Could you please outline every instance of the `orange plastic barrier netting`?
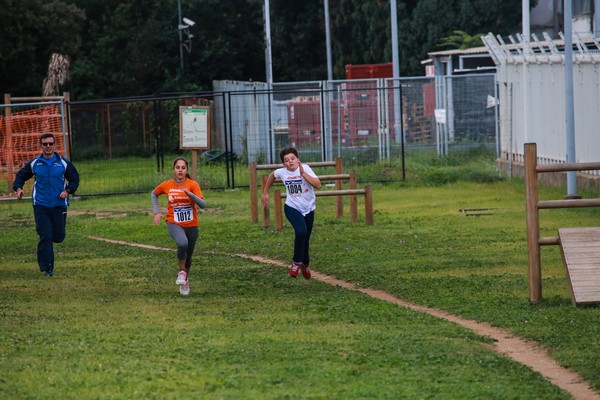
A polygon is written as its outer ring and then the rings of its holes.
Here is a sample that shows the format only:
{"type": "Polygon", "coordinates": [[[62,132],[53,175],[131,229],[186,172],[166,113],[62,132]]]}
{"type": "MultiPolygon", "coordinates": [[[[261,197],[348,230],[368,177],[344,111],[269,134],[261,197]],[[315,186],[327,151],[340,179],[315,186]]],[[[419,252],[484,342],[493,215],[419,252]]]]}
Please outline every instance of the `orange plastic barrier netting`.
{"type": "Polygon", "coordinates": [[[16,173],[26,162],[40,154],[40,138],[42,134],[49,133],[54,134],[56,145],[55,150],[59,153],[64,155],[65,149],[63,135],[63,117],[57,104],[12,112],[10,116],[4,115],[0,116],[0,163],[1,173],[5,178],[7,182],[13,182],[16,173]]]}

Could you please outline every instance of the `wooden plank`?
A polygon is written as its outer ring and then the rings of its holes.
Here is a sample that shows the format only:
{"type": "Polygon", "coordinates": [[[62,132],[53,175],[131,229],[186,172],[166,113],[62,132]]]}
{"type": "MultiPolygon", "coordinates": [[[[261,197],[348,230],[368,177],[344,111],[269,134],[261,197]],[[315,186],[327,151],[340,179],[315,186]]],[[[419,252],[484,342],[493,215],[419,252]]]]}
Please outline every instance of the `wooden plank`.
{"type": "Polygon", "coordinates": [[[537,208],[540,209],[568,208],[596,207],[600,206],[600,198],[595,198],[593,199],[578,199],[556,200],[546,200],[537,202],[537,208]]]}
{"type": "Polygon", "coordinates": [[[600,170],[600,162],[581,162],[579,163],[569,163],[553,164],[549,164],[537,165],[536,168],[537,172],[543,173],[550,172],[576,171],[595,170],[600,170]]]}
{"type": "MultiPolygon", "coordinates": [[[[326,180],[349,180],[351,176],[349,175],[351,174],[333,174],[329,175],[320,175],[318,176],[319,180],[323,181],[326,180]]],[[[275,179],[275,182],[282,182],[282,180],[280,179],[275,179]]]]}
{"type": "MultiPolygon", "coordinates": [[[[348,190],[344,190],[322,191],[315,191],[315,195],[316,197],[327,196],[331,196],[354,195],[362,195],[366,194],[365,189],[346,189],[348,190]]],[[[282,198],[286,198],[288,194],[284,192],[280,194],[282,198]]]]}
{"type": "Polygon", "coordinates": [[[584,228],[562,228],[558,230],[561,253],[572,296],[572,300],[575,305],[584,304],[593,304],[600,303],[600,227],[586,227],[584,228]]]}
{"type": "MultiPolygon", "coordinates": [[[[336,166],[336,162],[334,161],[326,161],[324,162],[314,162],[302,163],[308,165],[311,167],[321,167],[336,166]]],[[[281,163],[279,164],[267,164],[257,165],[256,168],[258,170],[269,170],[276,169],[284,167],[285,166],[281,163]]]]}

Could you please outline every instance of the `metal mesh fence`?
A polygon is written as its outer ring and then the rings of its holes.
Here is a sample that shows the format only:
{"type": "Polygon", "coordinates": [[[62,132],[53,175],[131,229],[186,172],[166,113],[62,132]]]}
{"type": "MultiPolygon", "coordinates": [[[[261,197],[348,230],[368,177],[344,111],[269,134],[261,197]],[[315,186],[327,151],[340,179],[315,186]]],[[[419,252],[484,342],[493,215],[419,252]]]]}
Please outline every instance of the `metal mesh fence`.
{"type": "MultiPolygon", "coordinates": [[[[183,105],[208,105],[214,108],[215,98],[220,102],[223,97],[210,94],[170,98],[161,98],[72,103],[70,109],[73,139],[73,160],[81,175],[80,195],[109,194],[151,191],[159,182],[172,177],[170,162],[177,157],[184,156],[191,161],[194,157],[191,151],[180,151],[179,120],[179,107],[183,105]]],[[[197,166],[209,161],[218,161],[224,136],[217,134],[217,129],[212,129],[210,141],[215,151],[210,151],[197,161],[197,166]]],[[[197,167],[197,177],[213,187],[228,187],[227,177],[219,167],[217,173],[212,172],[204,179],[205,168],[197,167]]],[[[216,125],[211,121],[211,127],[216,125]]]]}
{"type": "MultiPolygon", "coordinates": [[[[495,97],[495,76],[491,74],[450,77],[420,77],[414,78],[278,83],[269,88],[265,83],[220,81],[215,83],[213,92],[175,95],[167,97],[75,102],[69,103],[72,141],[71,157],[81,175],[80,195],[148,192],[163,180],[172,178],[170,161],[181,155],[196,161],[197,177],[203,188],[228,188],[248,185],[248,163],[279,163],[279,150],[287,146],[297,147],[303,161],[329,161],[342,157],[345,169],[355,169],[362,166],[395,163],[419,149],[437,149],[439,155],[445,155],[455,147],[474,145],[496,146],[497,140],[495,107],[488,108],[490,96],[495,97]],[[179,105],[210,105],[210,136],[211,150],[197,154],[179,149],[179,105]],[[444,111],[442,120],[438,115],[440,110],[444,111]]],[[[2,194],[10,192],[10,185],[6,183],[2,194]]],[[[3,148],[2,157],[10,150],[3,148]]]]}
{"type": "Polygon", "coordinates": [[[488,143],[495,143],[496,133],[496,108],[493,99],[497,98],[495,87],[494,75],[459,76],[448,78],[448,97],[452,100],[451,105],[452,114],[450,134],[450,142],[457,144],[488,143]]]}

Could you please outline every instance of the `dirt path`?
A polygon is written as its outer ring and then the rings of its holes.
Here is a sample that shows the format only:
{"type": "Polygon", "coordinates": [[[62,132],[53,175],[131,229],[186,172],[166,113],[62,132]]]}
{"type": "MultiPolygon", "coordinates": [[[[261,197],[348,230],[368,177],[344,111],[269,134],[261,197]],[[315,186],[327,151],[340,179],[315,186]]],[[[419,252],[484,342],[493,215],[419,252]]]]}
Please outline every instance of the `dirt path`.
{"type": "MultiPolygon", "coordinates": [[[[443,311],[411,303],[397,298],[388,293],[373,289],[358,288],[354,284],[312,271],[312,277],[323,282],[350,290],[361,292],[371,297],[392,303],[415,311],[425,313],[453,322],[471,330],[479,335],[494,338],[493,350],[522,364],[539,373],[552,383],[569,393],[576,400],[600,400],[600,394],[596,393],[577,373],[562,367],[548,356],[547,352],[534,342],[526,341],[513,336],[509,332],[502,329],[493,327],[486,323],[466,319],[452,315],[443,311]]],[[[253,260],[258,262],[288,268],[286,263],[257,256],[242,254],[234,254],[218,252],[208,252],[214,254],[239,257],[253,260]]],[[[174,249],[134,243],[97,237],[88,236],[90,239],[131,246],[164,251],[174,251],[174,249]]]]}

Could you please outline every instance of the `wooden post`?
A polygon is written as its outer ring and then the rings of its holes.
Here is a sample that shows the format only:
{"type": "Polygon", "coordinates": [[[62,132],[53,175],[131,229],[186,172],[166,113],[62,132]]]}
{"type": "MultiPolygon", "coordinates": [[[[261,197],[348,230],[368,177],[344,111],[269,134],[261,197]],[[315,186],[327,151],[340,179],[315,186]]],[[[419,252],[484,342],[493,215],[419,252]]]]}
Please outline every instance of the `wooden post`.
{"type": "MultiPolygon", "coordinates": [[[[357,196],[355,195],[350,195],[350,221],[352,222],[356,222],[357,220],[357,196]]],[[[352,190],[356,189],[357,180],[355,171],[351,171],[350,174],[350,181],[349,179],[350,189],[352,190]]]]}
{"type": "Polygon", "coordinates": [[[282,207],[281,201],[282,199],[280,190],[274,190],[273,201],[274,199],[274,206],[276,218],[276,230],[280,232],[283,228],[283,224],[282,207]]]}
{"type": "MultiPolygon", "coordinates": [[[[262,206],[262,227],[266,229],[270,226],[270,214],[269,205],[267,204],[266,206],[262,206]]],[[[261,178],[261,187],[260,194],[262,200],[262,191],[266,185],[266,184],[268,177],[267,175],[263,175],[261,178]]]]}
{"type": "Polygon", "coordinates": [[[192,179],[197,181],[198,180],[197,175],[197,169],[198,151],[196,150],[192,150],[191,153],[192,158],[191,160],[192,168],[191,173],[192,179]]]}
{"type": "MultiPolygon", "coordinates": [[[[6,139],[5,150],[7,167],[8,193],[14,192],[13,191],[12,185],[15,178],[14,166],[13,151],[14,151],[13,146],[12,118],[12,110],[10,106],[5,107],[6,131],[6,139]]],[[[4,94],[4,103],[8,105],[11,103],[11,94],[4,94]]]]}
{"type": "MultiPolygon", "coordinates": [[[[336,217],[340,219],[343,215],[343,199],[341,196],[337,196],[336,199],[336,217]]],[[[342,174],[342,160],[340,157],[336,157],[335,162],[335,173],[338,174],[342,174]]],[[[340,180],[336,180],[335,186],[337,191],[342,189],[342,181],[340,180]]]]}
{"type": "Polygon", "coordinates": [[[527,234],[528,252],[528,278],[529,284],[530,302],[541,302],[542,294],[541,265],[539,234],[538,183],[537,172],[537,148],[535,143],[526,143],[524,151],[525,157],[524,161],[525,171],[526,207],[527,234]]]}
{"type": "Polygon", "coordinates": [[[366,224],[369,225],[373,225],[373,209],[372,190],[370,185],[366,185],[365,188],[365,204],[366,224]]]}
{"type": "Polygon", "coordinates": [[[70,92],[63,92],[64,110],[63,108],[64,115],[66,135],[65,142],[64,147],[65,145],[65,155],[68,159],[72,160],[72,125],[70,107],[70,92]]]}
{"type": "Polygon", "coordinates": [[[250,178],[249,176],[250,196],[251,219],[251,223],[258,223],[258,214],[257,191],[257,178],[256,163],[252,161],[249,166],[249,170],[250,178]]]}

